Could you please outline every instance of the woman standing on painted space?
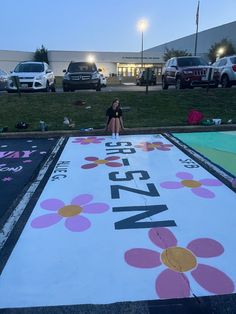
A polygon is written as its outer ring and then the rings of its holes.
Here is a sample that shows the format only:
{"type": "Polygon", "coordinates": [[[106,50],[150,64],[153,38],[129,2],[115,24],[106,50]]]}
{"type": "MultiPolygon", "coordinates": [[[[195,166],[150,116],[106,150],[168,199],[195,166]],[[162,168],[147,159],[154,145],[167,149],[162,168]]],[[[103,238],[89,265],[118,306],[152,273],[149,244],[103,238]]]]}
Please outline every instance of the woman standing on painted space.
{"type": "Polygon", "coordinates": [[[120,107],[120,103],[118,98],[117,98],[112,102],[112,106],[107,109],[106,113],[107,119],[106,126],[106,130],[111,131],[112,133],[112,139],[119,139],[119,135],[120,129],[124,129],[123,121],[122,116],[122,111],[120,107]]]}

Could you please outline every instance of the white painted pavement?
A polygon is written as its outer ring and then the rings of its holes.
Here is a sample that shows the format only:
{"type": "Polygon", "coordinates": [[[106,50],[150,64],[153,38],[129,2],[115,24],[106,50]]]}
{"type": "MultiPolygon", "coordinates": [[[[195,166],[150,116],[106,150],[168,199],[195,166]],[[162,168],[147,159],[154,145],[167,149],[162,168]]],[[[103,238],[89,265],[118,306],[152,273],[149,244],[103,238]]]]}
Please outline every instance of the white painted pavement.
{"type": "Polygon", "coordinates": [[[234,292],[236,279],[235,211],[236,203],[235,193],[160,135],[138,135],[134,136],[121,136],[118,142],[112,140],[108,137],[90,137],[70,138],[15,247],[0,277],[0,308],[82,304],[105,304],[121,301],[129,301],[214,295],[234,292]]]}

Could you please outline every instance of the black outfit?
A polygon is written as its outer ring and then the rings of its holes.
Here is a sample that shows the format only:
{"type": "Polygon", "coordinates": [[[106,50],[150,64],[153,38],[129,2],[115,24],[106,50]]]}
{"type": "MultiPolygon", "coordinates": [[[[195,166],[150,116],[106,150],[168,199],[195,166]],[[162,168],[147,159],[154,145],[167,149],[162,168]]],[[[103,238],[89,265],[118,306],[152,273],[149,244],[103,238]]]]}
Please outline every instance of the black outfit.
{"type": "Polygon", "coordinates": [[[115,109],[115,110],[111,107],[109,108],[108,108],[106,112],[106,116],[110,117],[109,118],[107,124],[108,125],[111,119],[114,118],[120,118],[122,115],[122,111],[119,107],[119,109],[115,109]]]}

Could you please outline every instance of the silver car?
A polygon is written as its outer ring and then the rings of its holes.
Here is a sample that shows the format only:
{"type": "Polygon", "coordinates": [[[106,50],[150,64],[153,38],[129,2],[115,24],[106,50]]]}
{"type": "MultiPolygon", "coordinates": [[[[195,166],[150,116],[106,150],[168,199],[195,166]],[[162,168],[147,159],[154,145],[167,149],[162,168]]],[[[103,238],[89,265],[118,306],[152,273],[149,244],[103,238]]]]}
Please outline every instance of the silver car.
{"type": "Polygon", "coordinates": [[[236,55],[232,55],[234,56],[229,56],[218,59],[213,65],[215,67],[219,70],[220,74],[220,81],[221,85],[223,88],[230,87],[233,85],[236,85],[236,55]]]}
{"type": "Polygon", "coordinates": [[[9,76],[8,73],[0,69],[0,90],[3,91],[7,89],[8,81],[9,76]]]}

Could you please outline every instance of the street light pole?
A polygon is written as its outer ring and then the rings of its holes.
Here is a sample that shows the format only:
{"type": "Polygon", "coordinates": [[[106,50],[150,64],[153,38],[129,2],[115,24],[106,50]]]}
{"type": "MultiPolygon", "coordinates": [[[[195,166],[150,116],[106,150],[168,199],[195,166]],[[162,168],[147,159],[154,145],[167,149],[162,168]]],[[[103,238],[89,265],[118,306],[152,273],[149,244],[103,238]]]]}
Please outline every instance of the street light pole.
{"type": "Polygon", "coordinates": [[[142,36],[141,39],[142,37],[141,44],[141,70],[143,70],[143,31],[142,29],[141,36],[142,36]]]}
{"type": "Polygon", "coordinates": [[[141,70],[143,70],[143,58],[144,60],[143,56],[144,52],[143,45],[144,30],[145,31],[148,25],[147,21],[145,20],[140,20],[138,23],[138,28],[141,32],[141,70]]]}

